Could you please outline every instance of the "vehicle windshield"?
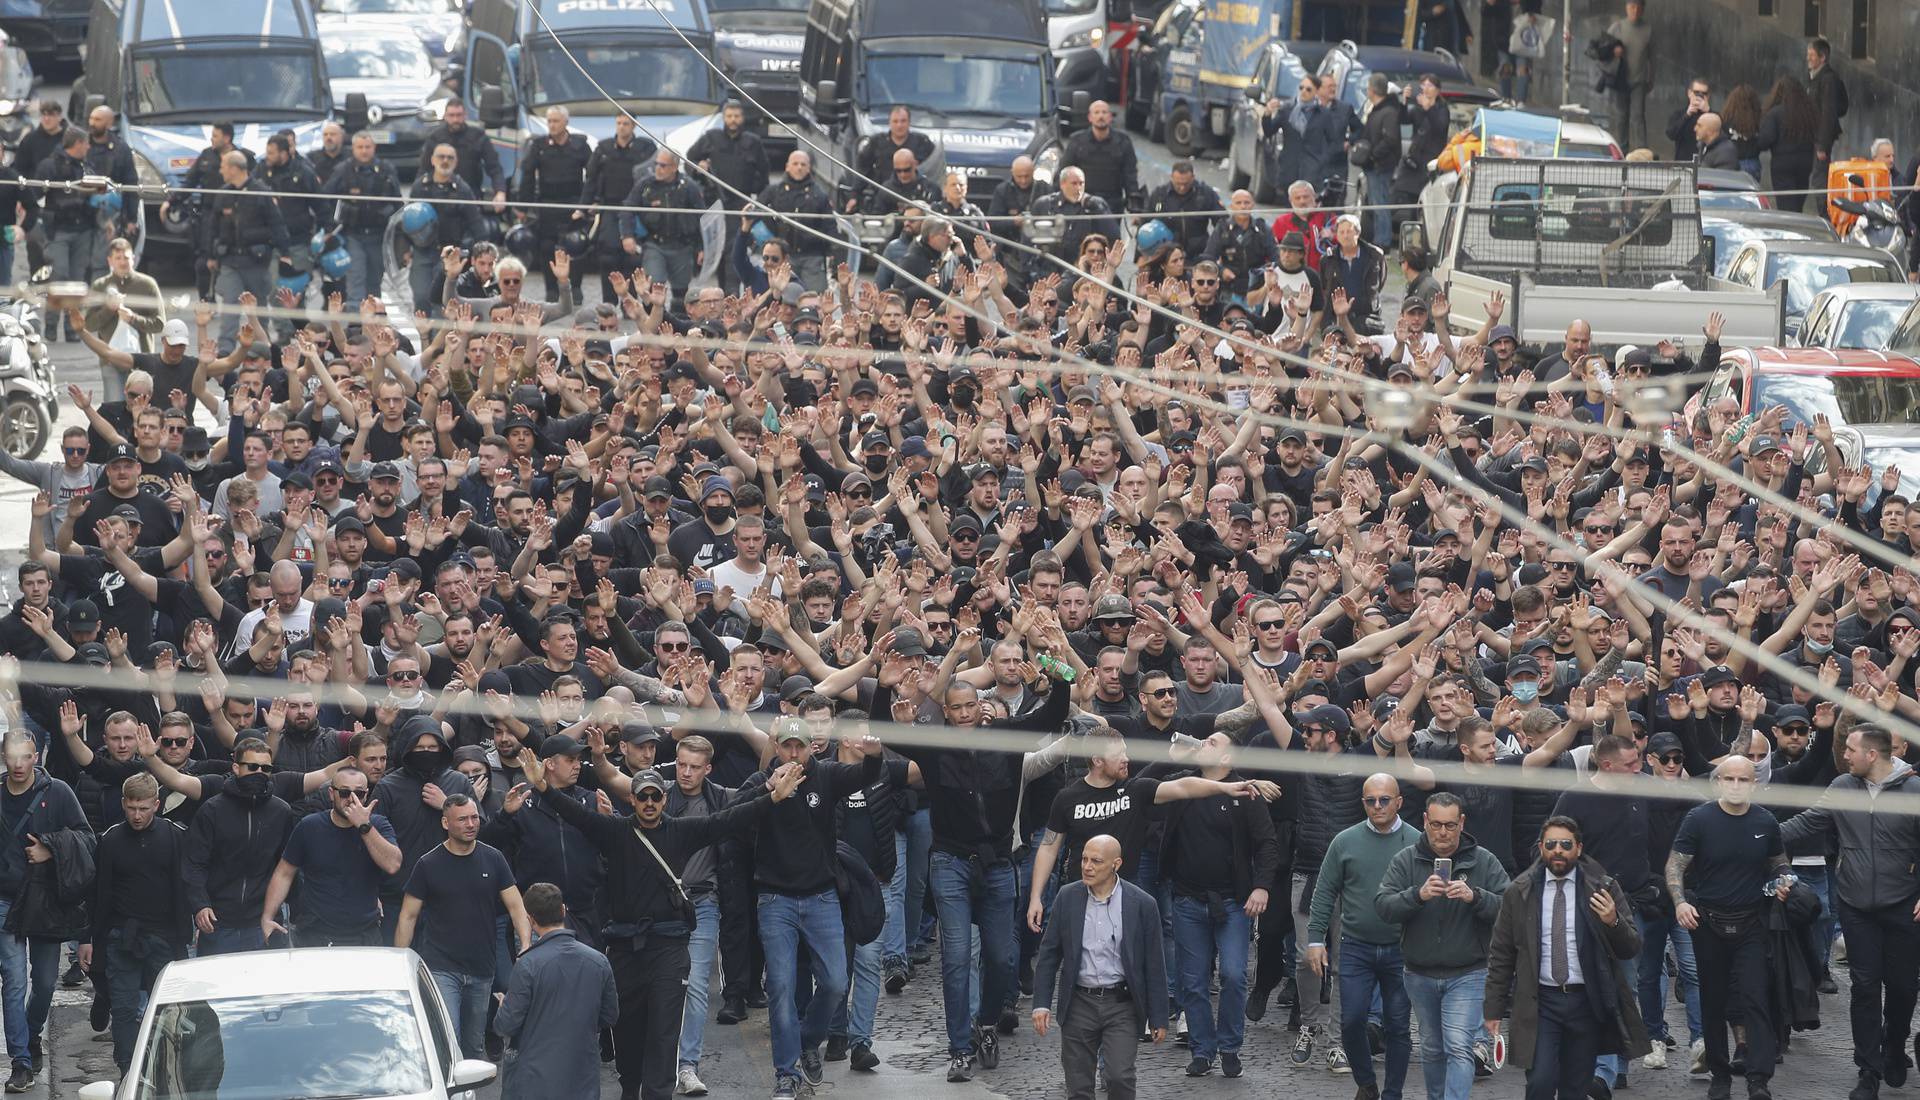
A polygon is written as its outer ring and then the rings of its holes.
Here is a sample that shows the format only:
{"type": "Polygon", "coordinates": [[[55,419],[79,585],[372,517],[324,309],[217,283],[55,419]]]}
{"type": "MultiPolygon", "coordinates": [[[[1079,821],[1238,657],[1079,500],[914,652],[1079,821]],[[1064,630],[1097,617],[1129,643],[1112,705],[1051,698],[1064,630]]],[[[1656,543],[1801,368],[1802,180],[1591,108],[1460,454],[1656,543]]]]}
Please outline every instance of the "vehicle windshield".
{"type": "Polygon", "coordinates": [[[312,53],[286,48],[282,50],[168,50],[134,55],[129,109],[134,119],[181,114],[206,115],[211,118],[323,114],[324,99],[312,53]]]}
{"type": "Polygon", "coordinates": [[[1864,300],[1850,304],[1843,313],[1837,339],[1832,346],[1846,348],[1885,349],[1888,345],[1895,327],[1911,302],[1906,300],[1864,300]]]}
{"type": "Polygon", "coordinates": [[[1842,257],[1812,253],[1774,253],[1768,257],[1765,285],[1770,288],[1777,281],[1786,280],[1786,308],[1792,316],[1803,316],[1819,292],[1830,286],[1852,283],[1880,283],[1894,281],[1888,264],[1870,257],[1842,257]]]}
{"type": "Polygon", "coordinates": [[[1044,12],[1049,16],[1090,14],[1098,6],[1099,0],[1044,0],[1044,12]]]}
{"type": "Polygon", "coordinates": [[[708,9],[714,14],[750,11],[775,11],[803,13],[807,11],[810,0],[708,0],[708,9]]]}
{"type": "Polygon", "coordinates": [[[316,10],[323,13],[356,14],[447,14],[458,9],[449,5],[447,0],[320,0],[316,10]]]}
{"type": "Polygon", "coordinates": [[[343,1100],[422,1093],[434,1087],[427,1051],[410,996],[403,991],[369,991],[262,997],[241,997],[162,1004],[155,1008],[147,1048],[139,1066],[138,1095],[151,1100],[343,1100]]]}
{"type": "Polygon", "coordinates": [[[404,39],[358,39],[326,50],[326,66],[329,79],[364,79],[410,81],[432,79],[434,72],[431,62],[415,39],[409,37],[404,39]]]}
{"type": "MultiPolygon", "coordinates": [[[[1863,459],[1877,472],[1896,467],[1901,472],[1897,492],[1911,500],[1920,495],[1920,445],[1890,445],[1870,445],[1865,448],[1863,459]]],[[[1872,487],[1872,497],[1877,498],[1880,494],[1879,478],[1875,478],[1872,487]]]]}
{"type": "Polygon", "coordinates": [[[594,45],[569,41],[572,58],[551,40],[532,49],[527,67],[532,90],[528,102],[537,108],[552,104],[586,104],[592,107],[579,113],[606,113],[612,110],[606,99],[714,103],[710,72],[699,56],[676,41],[671,42],[594,45]]]}
{"type": "Polygon", "coordinates": [[[1750,407],[1758,411],[1780,404],[1788,408],[1787,426],[1810,424],[1816,415],[1825,415],[1834,424],[1864,424],[1911,421],[1920,415],[1920,378],[1877,375],[1844,375],[1781,374],[1763,373],[1756,378],[1750,407]]]}
{"type": "Polygon", "coordinates": [[[1006,118],[1031,119],[1040,112],[1046,78],[1038,59],[979,58],[960,55],[896,54],[869,54],[867,58],[868,103],[904,106],[945,116],[974,114],[1006,118]]]}

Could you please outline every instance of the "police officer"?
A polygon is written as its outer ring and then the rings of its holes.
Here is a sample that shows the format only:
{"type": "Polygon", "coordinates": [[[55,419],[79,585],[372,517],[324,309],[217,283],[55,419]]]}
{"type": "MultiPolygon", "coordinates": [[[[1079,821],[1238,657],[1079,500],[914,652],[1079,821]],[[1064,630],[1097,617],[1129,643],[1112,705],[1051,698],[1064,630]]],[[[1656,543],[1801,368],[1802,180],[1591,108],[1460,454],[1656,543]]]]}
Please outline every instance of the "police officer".
{"type": "MultiPolygon", "coordinates": [[[[279,206],[261,183],[251,178],[248,156],[234,149],[224,156],[221,166],[223,187],[210,196],[206,240],[210,250],[207,258],[214,272],[214,291],[219,302],[237,304],[242,293],[250,291],[260,304],[271,301],[274,257],[287,255],[290,242],[279,206]]],[[[222,316],[220,342],[223,349],[231,347],[240,319],[236,311],[222,316]]]]}
{"type": "Polygon", "coordinates": [[[889,165],[899,165],[898,153],[904,149],[912,154],[916,165],[926,162],[934,156],[937,147],[927,134],[912,130],[910,110],[904,105],[896,105],[890,109],[888,131],[868,139],[859,152],[856,165],[861,177],[853,182],[854,194],[845,207],[849,212],[857,208],[871,211],[870,194],[878,182],[898,192],[898,188],[888,172],[889,165]]]}
{"type": "Polygon", "coordinates": [[[943,181],[941,198],[933,204],[932,212],[950,222],[958,242],[971,254],[972,244],[976,236],[987,229],[986,213],[969,199],[968,178],[958,170],[949,170],[943,181]]]}
{"type": "Polygon", "coordinates": [[[701,208],[702,190],[679,172],[679,157],[669,149],[656,151],[652,173],[634,184],[623,205],[630,207],[663,208],[660,212],[621,212],[622,249],[627,256],[639,255],[643,269],[654,281],[667,281],[676,300],[682,298],[704,259],[699,214],[683,212],[701,208]]]}
{"type": "MultiPolygon", "coordinates": [[[[222,185],[221,162],[226,153],[234,150],[234,124],[230,121],[217,121],[209,128],[209,146],[202,150],[183,177],[182,186],[186,189],[178,211],[171,200],[161,203],[158,213],[164,221],[171,213],[184,214],[188,229],[188,238],[195,251],[203,255],[207,253],[204,237],[206,227],[203,215],[207,197],[199,191],[215,189],[222,185]]],[[[195,278],[198,297],[203,301],[212,301],[212,272],[203,265],[196,265],[195,278]]],[[[248,151],[247,156],[251,168],[252,154],[248,151]]]]}
{"type": "Polygon", "coordinates": [[[317,258],[312,254],[311,239],[315,229],[328,215],[328,204],[324,199],[309,197],[319,193],[320,185],[310,165],[295,150],[291,134],[281,132],[268,137],[264,158],[255,168],[255,176],[274,195],[289,237],[286,264],[291,273],[312,272],[317,258]]]}
{"type": "MultiPolygon", "coordinates": [[[[744,204],[742,196],[755,195],[765,188],[771,169],[759,136],[745,128],[744,106],[738,100],[728,100],[723,107],[721,128],[705,131],[688,152],[688,158],[713,178],[703,182],[709,201],[717,198],[726,212],[738,212],[744,204]],[[719,187],[711,185],[715,178],[727,186],[719,187]]],[[[738,231],[738,218],[723,218],[726,227],[722,255],[730,255],[734,238],[738,231]]],[[[722,287],[730,293],[737,288],[737,275],[727,263],[719,266],[722,287]]]]}
{"type": "Polygon", "coordinates": [[[867,187],[862,196],[860,209],[867,214],[899,213],[910,203],[930,210],[941,197],[940,193],[918,170],[919,160],[910,149],[900,148],[893,153],[891,173],[884,178],[885,191],[878,187],[867,187]]]}
{"type": "MultiPolygon", "coordinates": [[[[42,195],[47,241],[47,258],[52,267],[54,280],[80,280],[86,278],[99,231],[89,195],[83,192],[49,188],[42,195]]],[[[89,142],[87,132],[69,127],[58,150],[38,164],[34,170],[38,178],[49,181],[78,181],[89,173],[85,160],[89,142]]],[[[80,337],[69,321],[66,342],[79,342],[80,337]]]]}
{"type": "MultiPolygon", "coordinates": [[[[1060,240],[1045,250],[1072,265],[1076,263],[1081,242],[1087,235],[1098,232],[1111,240],[1119,239],[1120,225],[1107,201],[1089,191],[1084,171],[1077,167],[1062,169],[1059,178],[1059,190],[1035,200],[1029,210],[1032,217],[1066,215],[1060,240]]],[[[1038,262],[1027,256],[1027,274],[1033,277],[1041,276],[1055,266],[1038,262]]]]}
{"type": "MultiPolygon", "coordinates": [[[[123,138],[114,131],[117,117],[112,108],[102,105],[94,108],[89,114],[89,148],[85,159],[90,173],[105,176],[116,183],[129,187],[137,186],[138,178],[131,150],[123,138]]],[[[119,236],[133,237],[130,227],[136,205],[130,201],[123,204],[120,215],[103,227],[95,242],[95,249],[89,261],[89,281],[105,274],[107,269],[105,246],[107,242],[119,236]]]]}
{"type": "MultiPolygon", "coordinates": [[[[1033,157],[1022,154],[1011,163],[1009,178],[996,188],[988,206],[989,225],[995,234],[1010,239],[1019,240],[1024,228],[1025,216],[1035,201],[1054,190],[1050,184],[1036,180],[1033,157]]],[[[1000,260],[1011,268],[1016,267],[1019,253],[1002,245],[1000,260]]]]}
{"type": "Polygon", "coordinates": [[[456,173],[475,195],[491,195],[494,214],[505,212],[508,182],[497,151],[483,128],[468,124],[466,104],[455,97],[447,102],[442,123],[429,132],[424,143],[418,168],[418,175],[427,176],[433,171],[432,154],[441,144],[452,144],[458,157],[456,173]]]}
{"type": "Polygon", "coordinates": [[[1201,257],[1216,262],[1222,266],[1222,294],[1240,295],[1246,292],[1251,274],[1275,262],[1277,255],[1276,243],[1265,220],[1253,215],[1253,196],[1245,189],[1232,192],[1229,216],[1215,226],[1201,257]]]}
{"type": "Polygon", "coordinates": [[[614,139],[596,144],[587,163],[582,201],[588,211],[582,217],[592,223],[595,251],[605,254],[607,261],[601,274],[601,301],[614,303],[618,299],[606,274],[617,269],[625,273],[631,270],[631,257],[623,262],[620,255],[622,233],[621,216],[613,211],[593,210],[600,204],[613,202],[631,191],[657,147],[651,139],[637,135],[635,123],[626,115],[616,118],[614,139]]]}
{"type": "Polygon", "coordinates": [[[1086,173],[1088,191],[1104,200],[1112,211],[1128,210],[1138,199],[1139,187],[1137,158],[1130,139],[1126,134],[1112,127],[1113,115],[1111,106],[1103,99],[1091,103],[1088,109],[1088,128],[1075,132],[1064,145],[1060,160],[1060,168],[1079,167],[1086,173]]]}
{"type": "MultiPolygon", "coordinates": [[[[23,175],[32,175],[43,161],[61,151],[62,141],[69,127],[60,100],[49,98],[39,103],[39,124],[21,138],[14,152],[14,164],[23,175]]],[[[37,270],[46,263],[46,238],[44,226],[36,223],[26,237],[29,270],[37,270]]]]}
{"type": "Polygon", "coordinates": [[[370,134],[364,131],[352,135],[350,158],[337,167],[324,188],[326,193],[340,197],[336,219],[351,260],[345,282],[346,301],[357,304],[369,294],[380,294],[384,272],[384,231],[396,205],[382,200],[400,197],[399,187],[391,169],[377,159],[375,142],[370,134]]]}
{"type": "MultiPolygon", "coordinates": [[[[319,184],[315,191],[322,190],[338,166],[350,158],[350,153],[346,130],[338,122],[328,121],[322,126],[322,141],[320,147],[303,156],[319,184]]],[[[345,294],[345,280],[326,278],[319,284],[322,301],[336,293],[345,294]]],[[[323,203],[316,228],[331,223],[331,204],[323,203]]]]}
{"type": "Polygon", "coordinates": [[[444,277],[444,269],[438,257],[441,246],[455,246],[464,250],[482,235],[484,229],[474,193],[456,172],[458,154],[452,144],[444,142],[432,149],[429,159],[430,173],[415,180],[410,198],[432,204],[436,217],[431,241],[413,241],[414,257],[409,266],[409,278],[415,310],[434,311],[437,290],[444,277]]]}
{"type": "MultiPolygon", "coordinates": [[[[836,222],[830,217],[817,216],[789,222],[774,218],[765,219],[766,227],[787,244],[789,261],[795,279],[808,290],[822,292],[827,288],[832,251],[831,243],[807,229],[836,235],[836,222]]],[[[758,202],[775,213],[793,215],[832,215],[829,196],[812,174],[811,157],[807,152],[797,149],[788,155],[782,176],[759,193],[758,202]]]]}
{"type": "MultiPolygon", "coordinates": [[[[548,300],[559,300],[558,287],[549,257],[571,227],[584,189],[585,167],[591,151],[584,135],[572,133],[568,127],[570,115],[565,107],[555,105],[546,110],[547,133],[530,139],[521,154],[520,202],[564,205],[537,207],[522,213],[532,222],[538,239],[548,300]]],[[[569,280],[577,301],[584,263],[571,264],[569,280]]]]}
{"type": "Polygon", "coordinates": [[[1170,182],[1154,190],[1146,200],[1146,215],[1159,218],[1171,229],[1187,257],[1197,257],[1203,251],[1218,219],[1225,209],[1218,194],[1209,184],[1196,179],[1192,161],[1179,159],[1171,165],[1170,182]]]}

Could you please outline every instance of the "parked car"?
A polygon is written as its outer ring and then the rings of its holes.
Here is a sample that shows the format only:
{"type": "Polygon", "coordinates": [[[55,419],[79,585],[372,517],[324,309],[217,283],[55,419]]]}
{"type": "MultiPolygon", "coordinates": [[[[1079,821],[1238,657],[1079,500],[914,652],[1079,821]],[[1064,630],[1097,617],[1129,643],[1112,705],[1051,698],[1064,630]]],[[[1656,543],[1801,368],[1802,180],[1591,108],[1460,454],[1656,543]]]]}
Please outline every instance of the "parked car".
{"type": "MultiPolygon", "coordinates": [[[[1920,411],[1920,362],[1908,356],[1861,349],[1793,348],[1788,347],[1726,348],[1714,376],[1684,407],[1689,423],[1701,409],[1731,396],[1742,415],[1784,405],[1787,410],[1786,429],[1811,422],[1823,414],[1835,428],[1836,443],[1848,464],[1858,465],[1865,442],[1853,426],[1889,422],[1920,411]]],[[[1810,474],[1825,469],[1824,453],[1816,447],[1806,466],[1810,474]]]]}
{"type": "Polygon", "coordinates": [[[1782,283],[1785,293],[1785,330],[1789,342],[1794,341],[1816,294],[1830,286],[1852,283],[1882,283],[1905,282],[1905,274],[1901,264],[1883,250],[1860,245],[1822,241],[1758,240],[1745,243],[1727,266],[1726,281],[1741,288],[1765,289],[1782,283]]]}
{"type": "Polygon", "coordinates": [[[88,31],[91,0],[8,0],[0,5],[0,29],[44,68],[52,64],[66,64],[79,60],[88,31]]]}
{"type": "Polygon", "coordinates": [[[1562,158],[1582,159],[1623,160],[1623,154],[1616,139],[1605,127],[1588,121],[1562,120],[1560,154],[1562,158]]]}
{"type": "Polygon", "coordinates": [[[1752,177],[1741,171],[1720,169],[1700,168],[1698,172],[1698,190],[1700,205],[1704,208],[1724,208],[1771,209],[1773,205],[1771,198],[1761,192],[1760,184],[1752,177]]]}
{"type": "Polygon", "coordinates": [[[330,1100],[337,1098],[440,1100],[468,1096],[497,1076],[493,1063],[461,1057],[448,1013],[424,963],[412,950],[389,948],[309,948],[214,956],[172,962],[156,978],[135,1042],[131,1070],[119,1084],[98,1080],[78,1090],[82,1100],[265,1100],[330,1100]]]}
{"type": "MultiPolygon", "coordinates": [[[[1920,499],[1920,427],[1910,422],[1853,425],[1852,430],[1861,439],[1861,461],[1871,466],[1876,475],[1892,466],[1900,470],[1897,492],[1910,501],[1920,499]]],[[[1880,493],[1880,483],[1877,475],[1861,510],[1871,506],[1880,493]]],[[[1920,409],[1911,409],[1910,415],[1920,415],[1920,409]]]]}
{"type": "Polygon", "coordinates": [[[316,0],[316,10],[323,31],[331,21],[367,31],[377,30],[393,37],[411,37],[417,40],[437,68],[444,69],[451,59],[463,56],[465,38],[464,3],[460,0],[316,0]]]}
{"type": "Polygon", "coordinates": [[[1808,310],[1797,341],[1803,347],[1886,349],[1897,325],[1908,308],[1920,299],[1920,285],[1902,283],[1851,283],[1829,287],[1817,294],[1808,310]]]}
{"type": "Polygon", "coordinates": [[[321,42],[328,76],[336,99],[353,92],[366,96],[367,122],[380,158],[409,180],[416,172],[426,134],[440,121],[451,94],[443,85],[441,74],[418,39],[379,28],[362,28],[356,23],[329,20],[320,24],[321,42]]]}
{"type": "Polygon", "coordinates": [[[1714,275],[1723,277],[1742,245],[1753,240],[1797,240],[1836,242],[1839,237],[1825,219],[1813,214],[1723,206],[1701,216],[1702,233],[1711,241],[1714,252],[1714,275]]]}

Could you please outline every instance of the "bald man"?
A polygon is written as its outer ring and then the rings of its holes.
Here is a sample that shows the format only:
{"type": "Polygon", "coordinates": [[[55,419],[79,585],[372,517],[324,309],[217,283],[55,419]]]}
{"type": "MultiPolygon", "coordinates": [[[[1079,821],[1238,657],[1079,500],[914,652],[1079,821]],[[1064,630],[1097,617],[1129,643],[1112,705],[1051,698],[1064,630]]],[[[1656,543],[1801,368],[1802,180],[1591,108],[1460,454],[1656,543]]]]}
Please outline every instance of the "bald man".
{"type": "Polygon", "coordinates": [[[1096,100],[1089,105],[1087,119],[1088,126],[1072,134],[1064,145],[1060,159],[1060,167],[1077,167],[1085,171],[1088,192],[1101,197],[1114,212],[1138,208],[1142,196],[1139,184],[1137,156],[1129,136],[1112,126],[1113,110],[1105,100],[1096,100]]]}
{"type": "MultiPolygon", "coordinates": [[[[1717,764],[1712,775],[1717,799],[1692,809],[1681,824],[1666,865],[1666,887],[1674,903],[1677,922],[1693,934],[1700,985],[1701,1012],[1712,1098],[1730,1095],[1732,1067],[1727,1046],[1727,1023],[1730,1013],[1744,1024],[1747,1047],[1745,1066],[1750,1100],[1770,1100],[1769,1080],[1775,1064],[1777,1040],[1769,993],[1767,924],[1762,905],[1769,886],[1791,870],[1779,825],[1772,812],[1751,802],[1757,783],[1755,765],[1743,755],[1728,755],[1717,764]]],[[[1780,883],[1771,891],[1784,900],[1790,886],[1780,883]]]]}
{"type": "Polygon", "coordinates": [[[1165,1038],[1167,1022],[1166,971],[1158,906],[1150,893],[1118,876],[1123,857],[1120,842],[1108,834],[1090,838],[1081,851],[1081,879],[1060,889],[1035,960],[1032,1016],[1035,1032],[1045,1038],[1058,1019],[1062,1034],[1061,1057],[1069,1100],[1095,1100],[1095,1068],[1104,1054],[1106,1092],[1110,1100],[1135,1100],[1135,1055],[1143,1020],[1157,1044],[1165,1038]]]}
{"type": "Polygon", "coordinates": [[[1410,1003],[1405,989],[1399,927],[1379,916],[1373,901],[1395,855],[1418,842],[1420,833],[1399,817],[1402,801],[1398,781],[1387,773],[1376,773],[1363,782],[1361,798],[1365,819],[1335,835],[1321,866],[1312,901],[1306,950],[1309,967],[1324,978],[1328,973],[1333,918],[1337,910],[1340,920],[1337,964],[1341,1043],[1328,1049],[1328,1069],[1350,1068],[1359,1093],[1399,1098],[1410,1062],[1410,1003]],[[1386,1042],[1385,1082],[1377,1082],[1367,1024],[1369,1008],[1376,991],[1381,995],[1383,1012],[1381,1026],[1386,1042]]]}

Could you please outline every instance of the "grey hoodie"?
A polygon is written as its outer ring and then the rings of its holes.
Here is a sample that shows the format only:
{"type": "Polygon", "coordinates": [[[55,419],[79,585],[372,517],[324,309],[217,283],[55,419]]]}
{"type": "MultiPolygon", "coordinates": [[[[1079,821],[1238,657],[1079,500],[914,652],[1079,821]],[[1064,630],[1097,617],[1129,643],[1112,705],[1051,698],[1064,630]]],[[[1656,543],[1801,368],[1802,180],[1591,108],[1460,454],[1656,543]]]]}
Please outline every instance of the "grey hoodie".
{"type": "Polygon", "coordinates": [[[1452,878],[1466,883],[1475,890],[1472,902],[1446,898],[1422,901],[1418,891],[1434,872],[1435,856],[1425,836],[1392,857],[1375,898],[1375,909],[1380,919],[1402,927],[1401,948],[1405,966],[1411,972],[1435,978],[1455,977],[1487,966],[1487,947],[1509,878],[1499,860],[1477,845],[1470,834],[1464,834],[1453,858],[1452,878]]]}
{"type": "Polygon", "coordinates": [[[1885,782],[1876,785],[1849,774],[1834,778],[1828,791],[1867,792],[1873,797],[1873,809],[1866,811],[1832,809],[1823,803],[1781,823],[1782,841],[1790,843],[1810,837],[1835,836],[1839,855],[1833,875],[1833,888],[1837,897],[1853,908],[1867,910],[1896,905],[1910,906],[1920,891],[1920,875],[1915,872],[1920,859],[1920,802],[1920,782],[1916,782],[1913,768],[1898,760],[1885,782]]]}

